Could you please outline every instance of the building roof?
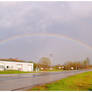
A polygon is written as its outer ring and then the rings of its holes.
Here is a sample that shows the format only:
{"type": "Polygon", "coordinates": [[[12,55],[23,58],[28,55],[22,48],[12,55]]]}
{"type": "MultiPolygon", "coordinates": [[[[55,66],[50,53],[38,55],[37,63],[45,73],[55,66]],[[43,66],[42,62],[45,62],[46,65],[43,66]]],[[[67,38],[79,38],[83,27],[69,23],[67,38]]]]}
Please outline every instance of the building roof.
{"type": "Polygon", "coordinates": [[[22,63],[32,63],[34,62],[22,61],[23,62],[19,61],[21,62],[17,61],[10,61],[0,60],[0,61],[11,62],[15,62],[19,63],[17,62],[22,63]]]}

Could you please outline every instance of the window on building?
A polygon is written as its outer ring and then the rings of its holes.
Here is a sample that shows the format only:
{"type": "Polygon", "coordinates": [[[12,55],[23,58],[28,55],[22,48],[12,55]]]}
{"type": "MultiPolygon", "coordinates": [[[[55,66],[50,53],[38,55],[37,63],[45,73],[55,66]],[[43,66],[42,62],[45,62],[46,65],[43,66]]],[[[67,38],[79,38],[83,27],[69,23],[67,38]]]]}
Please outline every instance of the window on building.
{"type": "Polygon", "coordinates": [[[9,68],[9,66],[6,67],[9,68]]]}

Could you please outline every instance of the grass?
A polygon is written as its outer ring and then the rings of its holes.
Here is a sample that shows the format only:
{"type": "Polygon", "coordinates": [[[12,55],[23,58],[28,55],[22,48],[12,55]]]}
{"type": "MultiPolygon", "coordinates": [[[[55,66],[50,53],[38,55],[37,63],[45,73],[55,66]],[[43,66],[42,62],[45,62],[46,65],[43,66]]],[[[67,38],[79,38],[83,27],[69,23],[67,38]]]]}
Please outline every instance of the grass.
{"type": "MultiPolygon", "coordinates": [[[[31,72],[27,72],[15,70],[6,70],[4,71],[0,71],[0,74],[13,74],[26,73],[38,73],[42,72],[42,71],[38,71],[38,72],[35,71],[31,72]]],[[[59,72],[57,71],[43,71],[44,72],[59,72]]],[[[60,71],[62,71],[61,69],[60,71]]]]}
{"type": "Polygon", "coordinates": [[[42,71],[45,72],[60,72],[64,70],[48,70],[46,71],[42,71]]]}
{"type": "Polygon", "coordinates": [[[40,86],[36,86],[31,89],[27,90],[30,91],[92,91],[92,70],[91,72],[87,72],[75,75],[62,79],[51,83],[45,84],[40,86]]]}
{"type": "Polygon", "coordinates": [[[4,71],[0,71],[0,74],[13,74],[26,73],[34,73],[32,72],[26,72],[15,70],[6,70],[4,71]]]}

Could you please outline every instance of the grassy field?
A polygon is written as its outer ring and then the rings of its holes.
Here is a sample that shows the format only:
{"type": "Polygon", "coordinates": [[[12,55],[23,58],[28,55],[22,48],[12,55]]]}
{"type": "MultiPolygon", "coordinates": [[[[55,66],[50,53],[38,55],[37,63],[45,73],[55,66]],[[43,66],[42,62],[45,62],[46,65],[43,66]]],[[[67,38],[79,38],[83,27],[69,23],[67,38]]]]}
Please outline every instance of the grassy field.
{"type": "Polygon", "coordinates": [[[92,91],[92,72],[86,72],[84,73],[83,73],[75,75],[62,79],[55,82],[54,82],[40,86],[33,87],[33,88],[28,90],[32,91],[30,90],[35,91],[92,91]]]}
{"type": "Polygon", "coordinates": [[[14,70],[7,70],[5,71],[0,71],[0,74],[13,74],[26,73],[33,73],[31,72],[26,72],[14,70]]]}

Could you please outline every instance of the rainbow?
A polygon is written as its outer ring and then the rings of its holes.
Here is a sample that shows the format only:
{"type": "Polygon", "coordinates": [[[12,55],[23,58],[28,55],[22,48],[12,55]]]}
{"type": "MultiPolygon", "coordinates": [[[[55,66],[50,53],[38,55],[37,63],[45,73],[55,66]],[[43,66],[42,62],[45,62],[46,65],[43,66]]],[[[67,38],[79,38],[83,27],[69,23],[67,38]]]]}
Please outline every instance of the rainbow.
{"type": "Polygon", "coordinates": [[[92,50],[92,47],[85,43],[80,41],[81,40],[72,39],[72,38],[65,35],[58,34],[44,33],[33,33],[29,34],[26,34],[16,35],[12,37],[7,38],[9,39],[0,40],[0,44],[3,44],[8,42],[9,41],[10,41],[21,38],[25,37],[29,37],[27,36],[32,37],[37,36],[40,37],[38,36],[46,37],[44,36],[49,37],[53,37],[60,38],[64,38],[71,41],[77,42],[77,43],[86,47],[92,50]]]}

